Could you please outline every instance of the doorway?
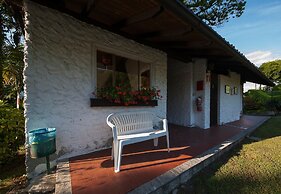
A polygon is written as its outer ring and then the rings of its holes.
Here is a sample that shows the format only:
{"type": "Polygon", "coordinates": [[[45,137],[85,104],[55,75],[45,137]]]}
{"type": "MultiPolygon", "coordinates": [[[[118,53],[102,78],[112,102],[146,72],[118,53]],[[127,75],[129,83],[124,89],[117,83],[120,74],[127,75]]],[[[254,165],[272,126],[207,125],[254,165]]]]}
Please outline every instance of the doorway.
{"type": "Polygon", "coordinates": [[[210,98],[211,96],[210,105],[210,126],[214,126],[218,124],[218,75],[214,73],[211,73],[211,81],[210,98]]]}

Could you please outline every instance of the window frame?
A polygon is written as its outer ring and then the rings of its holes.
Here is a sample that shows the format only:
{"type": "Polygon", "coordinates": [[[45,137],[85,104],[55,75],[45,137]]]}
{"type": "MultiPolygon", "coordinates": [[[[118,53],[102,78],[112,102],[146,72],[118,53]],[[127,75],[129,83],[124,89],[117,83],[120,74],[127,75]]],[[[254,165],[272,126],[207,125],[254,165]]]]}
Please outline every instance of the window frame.
{"type": "MultiPolygon", "coordinates": [[[[96,89],[98,86],[98,78],[97,80],[98,74],[98,68],[99,70],[98,63],[98,52],[104,52],[112,55],[112,63],[115,63],[116,61],[116,57],[121,57],[136,61],[134,62],[137,62],[138,74],[137,72],[138,80],[138,84],[137,89],[140,90],[141,88],[141,75],[140,68],[141,64],[139,63],[144,63],[148,65],[149,65],[149,69],[150,73],[149,78],[149,88],[151,88],[153,84],[153,80],[152,77],[154,77],[153,74],[153,66],[151,62],[147,60],[143,59],[141,61],[138,57],[128,54],[127,52],[126,54],[122,52],[115,52],[111,49],[108,49],[94,47],[96,48],[92,49],[93,54],[92,55],[94,66],[92,71],[92,75],[95,75],[93,79],[94,85],[96,89]]],[[[113,70],[111,71],[115,72],[117,71],[113,70]]],[[[115,83],[113,83],[113,85],[114,87],[115,83]]]]}

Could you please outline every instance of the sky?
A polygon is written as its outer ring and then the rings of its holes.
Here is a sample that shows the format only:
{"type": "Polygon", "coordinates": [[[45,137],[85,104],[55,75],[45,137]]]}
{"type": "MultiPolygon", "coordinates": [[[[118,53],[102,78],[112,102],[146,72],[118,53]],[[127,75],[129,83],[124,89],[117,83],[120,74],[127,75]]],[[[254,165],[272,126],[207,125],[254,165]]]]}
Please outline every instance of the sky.
{"type": "MultiPolygon", "coordinates": [[[[281,0],[246,0],[246,7],[242,16],[238,18],[234,18],[229,20],[229,22],[225,23],[221,26],[214,28],[218,33],[237,48],[241,52],[252,62],[259,67],[262,63],[273,60],[277,59],[281,59],[281,0]]],[[[245,84],[244,86],[246,90],[250,87],[254,87],[254,84],[245,84]]]]}

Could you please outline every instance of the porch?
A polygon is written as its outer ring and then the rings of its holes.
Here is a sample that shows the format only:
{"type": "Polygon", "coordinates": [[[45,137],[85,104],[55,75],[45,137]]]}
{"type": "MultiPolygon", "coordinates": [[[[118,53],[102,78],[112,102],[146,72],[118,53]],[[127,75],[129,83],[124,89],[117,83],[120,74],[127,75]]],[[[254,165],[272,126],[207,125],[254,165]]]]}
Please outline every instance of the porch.
{"type": "Polygon", "coordinates": [[[208,129],[190,128],[174,125],[169,125],[171,152],[167,153],[166,144],[164,138],[160,138],[158,147],[153,147],[153,141],[149,141],[138,143],[133,145],[125,146],[122,158],[121,171],[114,174],[113,163],[111,159],[111,149],[104,150],[72,158],[70,158],[66,166],[58,165],[56,192],[89,193],[126,193],[132,191],[135,193],[168,192],[175,186],[170,184],[188,180],[194,174],[214,160],[225,151],[229,149],[262,123],[268,119],[268,117],[244,116],[238,121],[233,122],[220,126],[212,127],[208,129]],[[63,179],[63,176],[70,180],[63,179]]]}

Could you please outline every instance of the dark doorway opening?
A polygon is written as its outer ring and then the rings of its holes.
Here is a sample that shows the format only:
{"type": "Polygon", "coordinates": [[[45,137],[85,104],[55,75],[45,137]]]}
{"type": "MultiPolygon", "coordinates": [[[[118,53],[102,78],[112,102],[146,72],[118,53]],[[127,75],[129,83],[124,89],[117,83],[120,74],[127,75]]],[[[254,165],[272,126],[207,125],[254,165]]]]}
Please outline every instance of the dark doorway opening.
{"type": "Polygon", "coordinates": [[[214,126],[218,124],[218,75],[214,73],[211,73],[211,88],[210,93],[211,91],[210,97],[211,95],[210,106],[210,126],[214,126]]]}

